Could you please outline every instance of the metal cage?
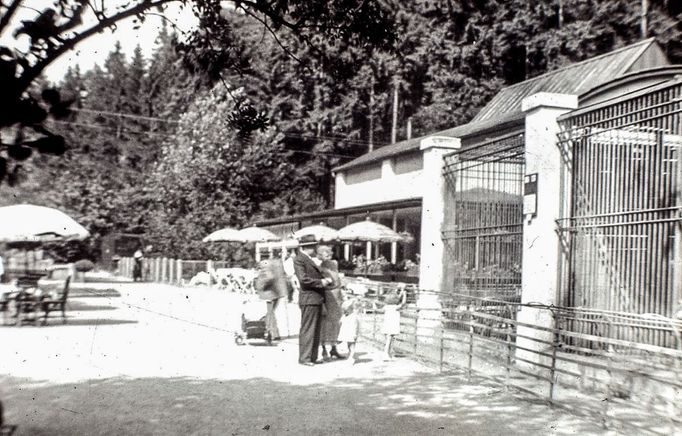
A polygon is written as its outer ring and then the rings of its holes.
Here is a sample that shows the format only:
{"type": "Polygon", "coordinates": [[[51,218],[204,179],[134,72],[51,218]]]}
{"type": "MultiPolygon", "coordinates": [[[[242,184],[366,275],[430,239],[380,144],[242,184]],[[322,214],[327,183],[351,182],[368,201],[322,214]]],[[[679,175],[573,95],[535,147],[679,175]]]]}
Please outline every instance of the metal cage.
{"type": "MultiPolygon", "coordinates": [[[[559,144],[564,156],[565,183],[571,194],[559,223],[563,252],[561,303],[566,306],[673,317],[680,294],[680,213],[682,209],[679,156],[682,141],[680,120],[682,85],[677,79],[664,84],[594,106],[574,111],[560,118],[559,144]]],[[[669,335],[660,335],[648,330],[646,342],[664,345],[669,335]]],[[[624,331],[620,336],[630,338],[633,333],[624,331]]]]}
{"type": "Polygon", "coordinates": [[[446,156],[443,174],[447,182],[445,216],[442,237],[446,246],[446,287],[456,292],[474,296],[482,296],[516,300],[520,299],[523,226],[523,188],[525,163],[524,156],[524,135],[521,130],[499,138],[474,145],[446,156]]]}

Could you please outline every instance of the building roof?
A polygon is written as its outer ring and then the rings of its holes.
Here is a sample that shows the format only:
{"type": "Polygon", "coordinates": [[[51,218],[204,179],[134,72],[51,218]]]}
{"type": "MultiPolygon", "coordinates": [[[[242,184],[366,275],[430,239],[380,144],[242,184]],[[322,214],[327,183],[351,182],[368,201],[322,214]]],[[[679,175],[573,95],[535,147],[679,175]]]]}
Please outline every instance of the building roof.
{"type": "Polygon", "coordinates": [[[476,122],[472,122],[452,128],[444,130],[427,135],[402,141],[391,145],[385,146],[363,155],[349,162],[334,169],[335,172],[343,171],[353,168],[369,164],[412,151],[419,150],[421,141],[426,138],[436,136],[441,136],[464,139],[468,137],[482,135],[490,131],[499,131],[523,123],[524,119],[523,113],[515,113],[506,115],[498,118],[476,122]]]}
{"type": "Polygon", "coordinates": [[[652,58],[648,61],[659,65],[668,63],[663,53],[653,37],[628,46],[576,63],[555,70],[507,87],[498,92],[475,117],[472,121],[476,122],[494,118],[509,113],[521,111],[521,103],[524,98],[539,92],[562,93],[576,95],[580,95],[593,88],[626,74],[652,65],[639,61],[644,58],[652,58]]]}
{"type": "Polygon", "coordinates": [[[548,92],[580,95],[611,80],[640,69],[669,64],[658,44],[651,38],[613,51],[605,54],[552,71],[502,89],[477,115],[471,122],[454,128],[403,141],[376,149],[334,169],[335,173],[369,164],[419,149],[421,140],[431,136],[442,136],[466,139],[468,137],[483,135],[487,132],[503,130],[508,127],[513,127],[523,123],[524,115],[520,107],[523,98],[539,92],[548,92]]]}

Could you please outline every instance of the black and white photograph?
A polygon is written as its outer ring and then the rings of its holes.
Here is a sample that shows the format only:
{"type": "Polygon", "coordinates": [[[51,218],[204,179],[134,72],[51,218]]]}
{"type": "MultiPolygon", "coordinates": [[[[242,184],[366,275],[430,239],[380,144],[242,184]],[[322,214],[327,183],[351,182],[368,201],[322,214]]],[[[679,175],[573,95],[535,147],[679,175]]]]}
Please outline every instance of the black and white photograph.
{"type": "Polygon", "coordinates": [[[0,0],[0,436],[274,435],[675,436],[682,429],[682,0],[0,0]]]}

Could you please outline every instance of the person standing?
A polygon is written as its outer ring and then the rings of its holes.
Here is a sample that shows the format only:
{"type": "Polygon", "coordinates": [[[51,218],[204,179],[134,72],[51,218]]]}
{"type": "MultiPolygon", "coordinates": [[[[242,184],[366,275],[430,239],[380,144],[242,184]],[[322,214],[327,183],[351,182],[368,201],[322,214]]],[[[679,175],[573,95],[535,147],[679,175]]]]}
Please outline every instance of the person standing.
{"type": "Polygon", "coordinates": [[[258,291],[260,298],[266,301],[267,308],[266,317],[266,327],[268,342],[280,339],[280,333],[276,316],[276,311],[281,302],[285,299],[288,294],[288,290],[286,277],[281,259],[276,258],[261,261],[259,265],[259,272],[255,282],[255,286],[258,291]]]}
{"type": "Polygon", "coordinates": [[[143,256],[143,251],[139,249],[135,251],[133,256],[134,260],[133,273],[133,281],[142,281],[143,256]]]}
{"type": "Polygon", "coordinates": [[[386,297],[384,303],[384,314],[382,330],[383,333],[386,337],[386,341],[384,349],[384,360],[392,360],[392,356],[391,351],[395,336],[400,334],[400,310],[405,306],[407,293],[404,286],[400,286],[395,290],[391,291],[386,297]]]}
{"type": "Polygon", "coordinates": [[[338,272],[338,265],[336,261],[332,259],[332,248],[326,245],[319,245],[317,248],[317,258],[321,260],[320,267],[324,276],[332,279],[332,283],[325,291],[325,299],[321,327],[321,332],[322,354],[323,360],[328,360],[332,357],[340,359],[342,358],[337,349],[338,340],[340,325],[340,321],[343,314],[341,308],[343,297],[341,289],[341,283],[338,272]],[[326,347],[330,348],[329,353],[326,347]]]}
{"type": "Polygon", "coordinates": [[[311,366],[317,363],[318,351],[320,343],[320,335],[322,311],[325,295],[325,289],[332,284],[332,279],[323,276],[322,270],[313,260],[317,244],[313,235],[304,235],[299,240],[299,252],[294,261],[295,272],[301,287],[299,295],[299,305],[301,309],[301,323],[299,335],[299,363],[304,365],[311,366]]]}

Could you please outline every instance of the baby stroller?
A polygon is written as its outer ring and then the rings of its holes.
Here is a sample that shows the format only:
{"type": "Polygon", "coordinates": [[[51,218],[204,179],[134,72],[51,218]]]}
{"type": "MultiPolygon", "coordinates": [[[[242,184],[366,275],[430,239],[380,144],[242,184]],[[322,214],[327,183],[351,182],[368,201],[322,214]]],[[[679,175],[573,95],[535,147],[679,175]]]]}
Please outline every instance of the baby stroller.
{"type": "Polygon", "coordinates": [[[264,339],[268,344],[272,344],[272,338],[266,328],[266,319],[267,307],[265,301],[258,299],[247,300],[243,304],[241,316],[241,331],[235,332],[235,343],[238,345],[245,345],[249,339],[264,339]]]}

